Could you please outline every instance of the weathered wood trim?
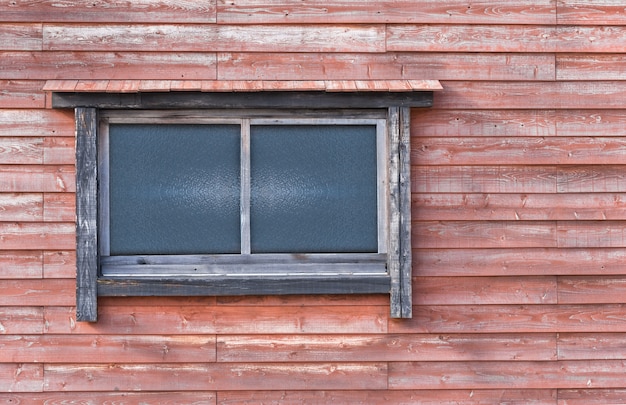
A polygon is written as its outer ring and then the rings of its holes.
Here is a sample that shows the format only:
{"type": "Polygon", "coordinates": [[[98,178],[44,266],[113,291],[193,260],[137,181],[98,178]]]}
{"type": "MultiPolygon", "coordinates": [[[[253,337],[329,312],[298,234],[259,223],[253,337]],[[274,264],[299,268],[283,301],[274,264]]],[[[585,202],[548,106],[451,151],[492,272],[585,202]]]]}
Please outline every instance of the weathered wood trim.
{"type": "Polygon", "coordinates": [[[76,314],[77,321],[97,321],[97,288],[98,264],[97,211],[97,149],[96,144],[97,110],[93,108],[86,108],[80,107],[75,109],[76,137],[76,199],[77,221],[76,227],[77,249],[76,314]]]}
{"type": "Polygon", "coordinates": [[[223,277],[192,279],[153,279],[131,278],[102,278],[98,280],[98,295],[103,296],[226,296],[249,295],[295,295],[332,294],[372,294],[376,293],[385,294],[389,293],[389,276],[385,274],[366,276],[361,275],[319,276],[293,276],[287,277],[267,276],[263,275],[254,277],[247,276],[233,277],[223,277]]]}
{"type": "Polygon", "coordinates": [[[309,109],[313,106],[318,109],[327,108],[387,108],[392,105],[403,107],[431,107],[433,103],[433,91],[397,92],[334,92],[330,93],[318,91],[293,92],[295,91],[264,91],[262,92],[207,92],[129,93],[52,93],[52,108],[63,108],[89,107],[115,109],[160,109],[215,108],[303,108],[309,109]]]}
{"type": "Polygon", "coordinates": [[[387,264],[390,277],[391,277],[390,294],[390,316],[393,318],[402,318],[401,293],[400,256],[400,201],[399,178],[399,153],[400,131],[400,107],[390,107],[388,114],[388,129],[389,149],[388,168],[389,172],[388,183],[389,205],[389,225],[388,260],[387,264]]]}
{"type": "Polygon", "coordinates": [[[399,236],[400,242],[400,272],[400,284],[401,318],[412,318],[412,285],[411,281],[412,273],[411,218],[411,167],[410,156],[411,152],[410,147],[410,120],[411,112],[409,107],[400,107],[399,126],[399,196],[400,210],[399,209],[400,220],[399,236]]]}

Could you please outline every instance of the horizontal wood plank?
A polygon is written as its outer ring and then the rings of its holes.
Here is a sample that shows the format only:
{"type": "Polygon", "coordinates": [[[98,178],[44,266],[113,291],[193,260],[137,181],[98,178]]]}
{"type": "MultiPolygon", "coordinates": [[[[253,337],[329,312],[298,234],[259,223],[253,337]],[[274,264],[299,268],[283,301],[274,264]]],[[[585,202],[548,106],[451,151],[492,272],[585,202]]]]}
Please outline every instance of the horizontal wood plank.
{"type": "Polygon", "coordinates": [[[621,248],[583,248],[577,249],[542,248],[524,249],[425,249],[413,250],[414,276],[446,276],[457,277],[462,276],[561,275],[626,275],[626,268],[622,265],[626,259],[626,251],[621,248]]]}
{"type": "Polygon", "coordinates": [[[412,162],[421,165],[455,165],[459,166],[476,165],[498,165],[502,164],[519,165],[546,165],[557,164],[561,165],[614,164],[622,164],[626,159],[626,138],[608,137],[515,137],[495,136],[493,137],[470,137],[418,138],[412,144],[412,162]]]}
{"type": "Polygon", "coordinates": [[[626,33],[626,26],[617,26],[608,24],[604,22],[596,26],[564,25],[557,28],[558,41],[556,47],[556,52],[587,53],[611,53],[615,52],[623,41],[623,38],[626,33]]]}
{"type": "Polygon", "coordinates": [[[75,137],[48,137],[43,139],[43,164],[50,165],[74,165],[76,160],[75,145],[75,137]]]}
{"type": "Polygon", "coordinates": [[[0,7],[3,11],[0,21],[17,22],[39,21],[44,22],[73,22],[80,21],[103,22],[142,22],[149,23],[164,22],[171,23],[175,22],[184,23],[211,23],[216,21],[216,0],[197,2],[192,1],[162,0],[155,1],[147,0],[137,0],[130,3],[120,0],[106,0],[89,3],[80,2],[68,4],[51,0],[39,1],[35,4],[25,1],[0,0],[0,7]]]}
{"type": "Polygon", "coordinates": [[[479,110],[492,109],[577,109],[621,109],[626,103],[626,81],[562,81],[536,83],[532,82],[466,81],[442,81],[444,90],[436,94],[434,108],[479,110]]]}
{"type": "Polygon", "coordinates": [[[626,276],[579,276],[559,277],[558,284],[558,297],[559,303],[570,304],[579,303],[584,304],[613,303],[620,303],[624,302],[624,295],[626,291],[626,276]]]}
{"type": "Polygon", "coordinates": [[[0,335],[0,361],[6,363],[66,363],[68,359],[68,353],[72,353],[72,363],[87,363],[97,361],[112,363],[123,363],[127,364],[144,363],[215,362],[215,336],[204,335],[167,336],[159,335],[144,336],[103,335],[82,335],[78,336],[64,335],[27,335],[23,336],[9,335],[0,335]]]}
{"type": "Polygon", "coordinates": [[[626,166],[622,165],[598,165],[572,166],[562,166],[558,168],[558,177],[557,190],[561,193],[601,193],[620,192],[626,189],[626,166]]]}
{"type": "Polygon", "coordinates": [[[157,403],[161,405],[179,405],[183,404],[204,405],[217,405],[216,400],[217,395],[215,391],[181,391],[159,392],[126,392],[115,391],[111,392],[91,392],[87,393],[63,392],[23,393],[3,393],[1,398],[9,403],[58,404],[74,400],[79,396],[82,398],[87,398],[94,403],[102,404],[151,403],[157,403]]]}
{"type": "MultiPolygon", "coordinates": [[[[42,35],[42,24],[29,21],[28,23],[20,24],[6,23],[0,24],[0,51],[11,51],[15,50],[32,51],[41,51],[43,46],[42,35]]],[[[5,8],[0,1],[0,7],[2,7],[4,15],[5,8]]]]}
{"type": "MultiPolygon", "coordinates": [[[[514,222],[508,221],[489,222],[477,221],[429,221],[427,222],[414,222],[412,228],[413,248],[429,249],[440,248],[523,248],[557,247],[557,224],[551,221],[518,221],[514,222]]],[[[558,235],[562,240],[566,237],[558,235]]],[[[566,243],[565,239],[560,243],[566,243]]]]}
{"type": "Polygon", "coordinates": [[[7,192],[11,193],[20,192],[75,192],[75,169],[73,166],[41,165],[4,165],[0,167],[0,192],[7,192]]]}
{"type": "MultiPolygon", "coordinates": [[[[413,140],[418,142],[421,137],[484,137],[499,136],[506,137],[557,136],[557,129],[556,119],[557,113],[553,110],[501,110],[497,109],[491,110],[452,110],[430,109],[412,109],[411,132],[413,140]]],[[[564,120],[569,119],[570,110],[558,117],[564,120]]],[[[611,135],[602,132],[605,137],[611,135]]]]}
{"type": "Polygon", "coordinates": [[[559,389],[558,394],[559,400],[558,405],[592,405],[617,404],[626,403],[626,389],[620,388],[614,389],[559,389]]]}
{"type": "Polygon", "coordinates": [[[558,31],[553,27],[527,25],[523,26],[507,25],[465,25],[431,24],[424,25],[410,24],[399,24],[387,26],[387,51],[444,52],[509,52],[530,53],[555,52],[560,39],[558,31]]]}
{"type": "Polygon", "coordinates": [[[20,250],[16,251],[3,251],[0,255],[0,279],[35,279],[42,278],[43,274],[43,255],[41,251],[25,251],[20,250]]]}
{"type": "Polygon", "coordinates": [[[72,305],[75,301],[75,279],[43,279],[33,280],[28,279],[26,280],[3,280],[0,284],[0,306],[9,306],[13,305],[22,306],[68,305],[72,305]]]}
{"type": "Polygon", "coordinates": [[[75,237],[75,227],[74,223],[0,223],[0,250],[53,250],[74,249],[76,244],[75,237]]]}
{"type": "Polygon", "coordinates": [[[425,389],[539,389],[552,387],[573,388],[614,387],[623,387],[623,361],[614,360],[612,361],[593,361],[529,362],[514,363],[500,362],[471,362],[463,363],[455,362],[427,363],[417,362],[391,363],[389,367],[389,384],[392,389],[420,388],[425,389]]]}
{"type": "Polygon", "coordinates": [[[557,80],[619,80],[625,77],[626,73],[626,69],[623,62],[623,55],[619,54],[565,54],[556,56],[556,76],[557,80]]]}
{"type": "Polygon", "coordinates": [[[626,359],[626,334],[622,333],[560,333],[557,338],[558,356],[559,360],[609,360],[626,359]]]}
{"type": "Polygon", "coordinates": [[[43,365],[39,364],[12,364],[0,364],[0,392],[43,392],[43,365]]]}
{"type": "Polygon", "coordinates": [[[413,194],[412,199],[412,219],[421,221],[494,220],[498,221],[507,220],[513,221],[524,220],[626,220],[626,194],[620,193],[576,193],[554,194],[507,194],[440,193],[436,194],[413,194]]]}
{"type": "Polygon", "coordinates": [[[36,80],[62,80],[66,78],[89,80],[103,79],[108,80],[202,80],[215,79],[217,69],[215,52],[96,52],[0,52],[0,58],[12,61],[11,65],[0,65],[0,76],[9,79],[36,80]]]}
{"type": "Polygon", "coordinates": [[[0,79],[0,87],[2,91],[0,99],[0,109],[27,109],[44,108],[46,102],[44,93],[40,91],[43,88],[44,82],[40,81],[8,80],[4,80],[0,79]]]}
{"type": "Polygon", "coordinates": [[[408,52],[364,53],[249,53],[219,53],[218,58],[219,71],[217,79],[224,80],[358,80],[387,79],[391,77],[407,79],[464,80],[552,80],[555,75],[554,57],[550,55],[534,54],[460,53],[430,53],[408,52]],[[484,65],[493,66],[489,69],[484,69],[484,65]]]}
{"type": "Polygon", "coordinates": [[[556,339],[554,334],[503,335],[499,334],[493,335],[429,335],[395,335],[285,335],[257,336],[233,335],[220,335],[217,339],[218,362],[306,362],[345,361],[351,362],[374,361],[439,361],[506,360],[510,361],[533,360],[556,360],[556,339]]]}
{"type": "MultiPolygon", "coordinates": [[[[411,177],[411,188],[414,193],[555,193],[557,188],[557,166],[508,166],[504,165],[496,166],[417,166],[413,165],[411,177]]],[[[559,190],[564,193],[568,190],[559,190]]]]}
{"type": "Polygon", "coordinates": [[[39,164],[43,163],[43,138],[9,137],[0,137],[0,164],[39,164]]]}
{"type": "Polygon", "coordinates": [[[562,221],[557,223],[557,230],[558,246],[565,248],[595,248],[618,247],[626,247],[626,234],[623,221],[562,221]]]}
{"type": "Polygon", "coordinates": [[[252,312],[248,306],[232,307],[226,306],[186,305],[159,306],[160,299],[150,305],[136,306],[107,305],[101,301],[99,307],[98,322],[94,324],[75,321],[75,309],[71,307],[46,307],[46,324],[48,333],[77,333],[96,334],[105,332],[111,334],[261,334],[277,333],[286,334],[317,333],[345,333],[346,329],[354,333],[387,333],[388,304],[381,306],[328,306],[258,307],[252,312]]]}
{"type": "Polygon", "coordinates": [[[624,4],[617,0],[596,0],[592,2],[581,0],[562,0],[557,3],[557,20],[558,24],[567,25],[586,25],[590,24],[595,25],[626,25],[626,17],[624,4]]]}
{"type": "Polygon", "coordinates": [[[467,390],[394,390],[326,391],[224,391],[219,394],[221,400],[227,403],[330,403],[350,405],[375,404],[387,403],[404,404],[439,405],[444,404],[467,405],[503,403],[514,405],[555,405],[558,390],[518,390],[514,389],[484,390],[469,389],[467,390]]]}
{"type": "Polygon", "coordinates": [[[213,51],[242,52],[248,51],[261,52],[385,52],[385,38],[384,25],[312,25],[308,26],[288,25],[202,25],[198,24],[184,25],[163,24],[143,25],[135,25],[49,24],[43,28],[43,50],[50,51],[158,51],[165,49],[175,52],[197,52],[209,49],[213,51]]]}
{"type": "Polygon", "coordinates": [[[41,222],[43,219],[43,195],[40,193],[0,193],[0,222],[14,221],[19,222],[41,222]]]}
{"type": "Polygon", "coordinates": [[[23,109],[0,109],[0,137],[46,137],[59,136],[72,137],[74,133],[73,113],[63,110],[23,109]]]}
{"type": "Polygon", "coordinates": [[[263,0],[248,0],[233,2],[221,0],[218,4],[218,23],[223,24],[294,23],[307,24],[344,22],[359,23],[441,23],[486,24],[500,23],[519,24],[555,24],[554,5],[548,0],[534,1],[518,1],[513,4],[504,4],[494,1],[483,1],[477,4],[471,4],[457,0],[427,0],[417,3],[411,0],[386,0],[374,2],[361,2],[355,3],[349,0],[335,1],[331,4],[306,2],[290,0],[273,1],[263,0]]]}
{"type": "Polygon", "coordinates": [[[46,222],[71,222],[75,221],[76,215],[75,193],[44,193],[43,200],[43,220],[46,222]]]}
{"type": "Polygon", "coordinates": [[[552,276],[512,276],[510,277],[417,277],[413,279],[413,304],[418,305],[464,305],[517,304],[557,304],[557,278],[552,276]]]}
{"type": "Polygon", "coordinates": [[[382,363],[293,363],[286,365],[282,364],[252,363],[217,363],[211,364],[201,363],[173,364],[161,363],[129,365],[124,364],[104,365],[79,365],[45,364],[44,369],[44,390],[49,391],[112,391],[116,389],[124,391],[151,390],[228,390],[251,389],[313,389],[317,390],[338,389],[385,389],[387,385],[387,365],[382,363]]]}
{"type": "Polygon", "coordinates": [[[44,329],[44,311],[42,307],[4,306],[0,312],[0,334],[12,335],[29,334],[42,334],[44,329]]]}
{"type": "Polygon", "coordinates": [[[76,256],[75,251],[45,251],[43,254],[43,270],[44,278],[76,278],[76,256]]]}
{"type": "Polygon", "coordinates": [[[626,136],[626,110],[621,109],[611,110],[603,110],[592,109],[588,110],[559,110],[555,112],[556,116],[556,127],[557,135],[562,136],[601,136],[606,137],[611,136],[622,137],[626,136]]]}

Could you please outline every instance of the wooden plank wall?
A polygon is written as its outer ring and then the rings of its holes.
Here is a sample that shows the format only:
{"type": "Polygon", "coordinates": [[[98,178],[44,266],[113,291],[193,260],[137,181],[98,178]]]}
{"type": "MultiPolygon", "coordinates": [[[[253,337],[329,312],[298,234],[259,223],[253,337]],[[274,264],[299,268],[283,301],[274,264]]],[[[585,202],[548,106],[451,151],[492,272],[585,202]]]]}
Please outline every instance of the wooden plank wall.
{"type": "Polygon", "coordinates": [[[203,404],[266,403],[581,404],[626,403],[626,147],[626,6],[615,0],[464,0],[336,0],[328,3],[311,0],[158,0],[78,2],[0,0],[0,402],[53,404],[88,398],[95,402],[203,404]],[[42,87],[47,79],[258,80],[441,79],[445,91],[436,93],[434,109],[412,112],[414,319],[390,320],[387,296],[101,299],[98,324],[75,322],[74,128],[72,112],[52,110],[42,87]]]}

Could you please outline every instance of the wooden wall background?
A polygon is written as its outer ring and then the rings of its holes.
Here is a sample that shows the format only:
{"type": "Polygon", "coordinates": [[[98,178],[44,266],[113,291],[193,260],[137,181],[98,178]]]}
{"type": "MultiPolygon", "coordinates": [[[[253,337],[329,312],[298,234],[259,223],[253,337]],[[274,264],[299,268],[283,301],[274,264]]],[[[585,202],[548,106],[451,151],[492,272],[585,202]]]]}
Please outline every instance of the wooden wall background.
{"type": "Polygon", "coordinates": [[[99,402],[180,404],[289,403],[564,404],[626,403],[626,98],[626,6],[618,0],[385,0],[320,2],[316,0],[100,0],[88,2],[0,0],[0,403],[77,403],[81,398],[99,402]],[[183,80],[202,79],[254,80],[353,79],[441,79],[445,91],[436,93],[434,109],[413,111],[414,319],[389,320],[387,296],[102,299],[97,324],[74,322],[74,133],[72,112],[52,110],[42,84],[49,79],[183,80]]]}

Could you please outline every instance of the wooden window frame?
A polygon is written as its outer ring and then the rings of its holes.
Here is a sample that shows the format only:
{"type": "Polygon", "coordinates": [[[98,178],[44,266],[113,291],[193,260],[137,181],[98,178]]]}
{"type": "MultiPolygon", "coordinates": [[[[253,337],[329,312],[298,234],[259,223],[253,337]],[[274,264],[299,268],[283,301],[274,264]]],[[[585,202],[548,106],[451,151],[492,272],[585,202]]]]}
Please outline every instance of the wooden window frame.
{"type": "MultiPolygon", "coordinates": [[[[295,255],[287,262],[273,254],[254,258],[250,255],[238,255],[237,259],[217,255],[184,257],[171,262],[169,258],[137,257],[134,264],[124,263],[137,269],[147,265],[160,265],[165,269],[186,265],[203,266],[207,269],[226,268],[223,274],[197,277],[179,276],[165,272],[157,277],[129,277],[123,274],[113,275],[107,270],[103,276],[102,267],[120,264],[115,256],[103,260],[100,254],[98,176],[98,152],[99,115],[107,116],[100,108],[111,108],[111,105],[93,106],[75,105],[76,136],[77,220],[77,321],[97,321],[97,296],[193,296],[309,294],[355,294],[384,293],[390,295],[390,317],[395,318],[412,318],[411,268],[410,106],[402,105],[382,109],[377,105],[367,110],[335,109],[298,110],[295,114],[284,109],[271,116],[265,110],[258,114],[269,119],[284,114],[289,117],[333,116],[350,118],[354,116],[385,120],[387,136],[385,165],[387,182],[386,191],[386,251],[375,254],[345,254],[295,255]],[[293,272],[299,266],[315,268],[315,275],[293,272]],[[264,271],[283,266],[285,272],[264,271]],[[375,272],[368,272],[368,268],[376,268],[375,272]],[[384,267],[384,272],[377,270],[384,267]]],[[[193,111],[174,109],[171,114],[177,117],[186,117],[193,120],[193,111]]],[[[211,114],[234,117],[241,113],[231,110],[222,110],[211,114]]],[[[139,114],[133,111],[112,114],[118,116],[139,114]]],[[[420,107],[425,106],[420,97],[420,107]]]]}

